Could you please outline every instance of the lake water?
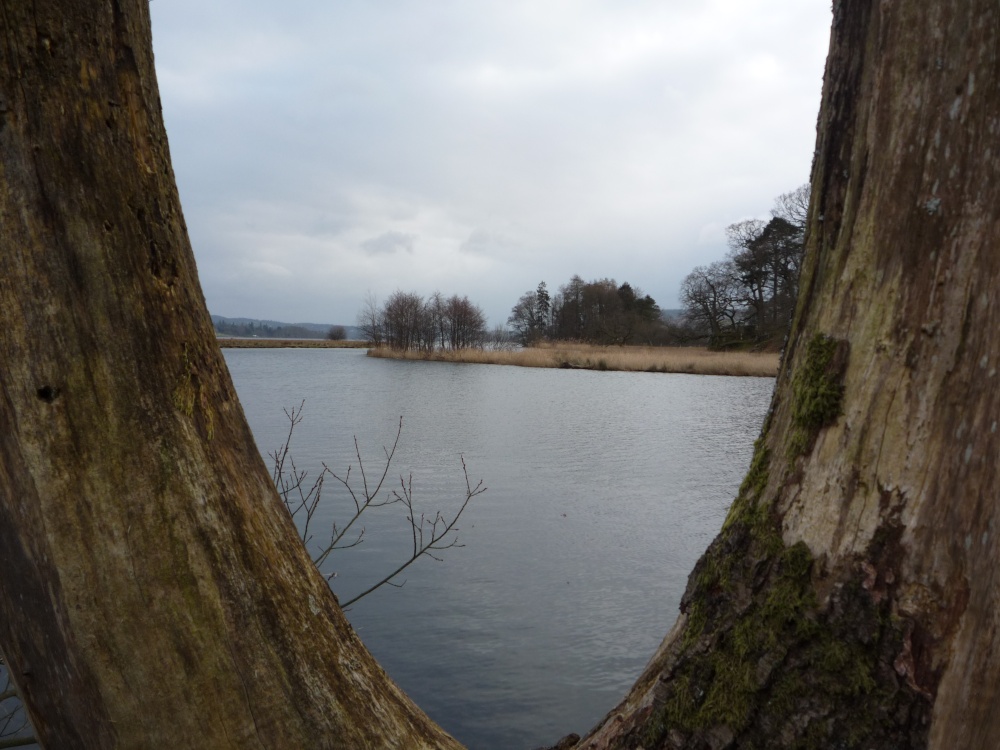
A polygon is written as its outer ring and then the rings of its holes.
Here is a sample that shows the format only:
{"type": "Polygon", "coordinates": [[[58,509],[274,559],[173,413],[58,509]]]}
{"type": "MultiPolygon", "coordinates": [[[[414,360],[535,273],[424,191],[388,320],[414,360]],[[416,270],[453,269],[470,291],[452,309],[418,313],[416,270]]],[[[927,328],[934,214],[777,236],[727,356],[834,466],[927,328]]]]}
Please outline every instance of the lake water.
{"type": "MultiPolygon", "coordinates": [[[[323,461],[335,472],[357,478],[356,435],[369,477],[383,468],[382,446],[391,446],[401,415],[404,429],[389,476],[396,488],[401,474],[411,475],[417,511],[451,513],[464,497],[462,455],[474,484],[481,477],[489,491],[473,500],[459,524],[459,547],[445,551],[442,562],[424,558],[402,575],[403,588],[385,587],[355,604],[347,614],[363,641],[402,688],[445,729],[474,750],[533,748],[591,728],[627,691],[675,619],[690,568],[717,532],[747,467],[773,390],[773,379],[542,369],[367,359],[363,350],[227,350],[225,357],[260,450],[266,454],[283,443],[288,428],[283,409],[305,403],[304,420],[296,429],[291,451],[298,466],[314,475],[323,461]]],[[[362,545],[333,555],[324,569],[342,602],[392,570],[408,553],[411,535],[401,505],[369,511],[362,545]]],[[[328,482],[325,492],[341,521],[348,516],[346,493],[328,482]]]]}

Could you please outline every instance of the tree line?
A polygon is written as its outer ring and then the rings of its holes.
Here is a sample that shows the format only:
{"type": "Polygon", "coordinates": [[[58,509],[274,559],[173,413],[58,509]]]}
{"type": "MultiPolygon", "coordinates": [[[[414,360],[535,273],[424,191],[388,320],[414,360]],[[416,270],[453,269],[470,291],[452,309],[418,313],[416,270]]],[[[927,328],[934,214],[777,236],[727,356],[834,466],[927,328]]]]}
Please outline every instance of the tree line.
{"type": "Polygon", "coordinates": [[[280,338],[299,339],[324,338],[324,332],[309,329],[302,326],[277,324],[272,326],[269,322],[249,320],[227,320],[215,318],[213,322],[215,330],[221,334],[242,337],[280,338]]]}
{"type": "Polygon", "coordinates": [[[665,345],[703,341],[716,348],[745,344],[758,344],[783,338],[788,329],[796,304],[809,200],[808,184],[776,197],[770,220],[748,219],[726,227],[729,252],[726,259],[693,269],[683,281],[680,289],[684,313],[682,320],[665,320],[656,301],[637,286],[609,278],[586,281],[574,274],[553,296],[544,280],[521,296],[512,308],[506,324],[488,331],[484,311],[466,297],[446,297],[437,291],[426,299],[415,292],[396,291],[381,305],[369,294],[357,319],[362,334],[372,345],[401,350],[465,349],[507,345],[511,338],[525,346],[545,340],[569,340],[605,345],[665,345]]]}
{"type": "Polygon", "coordinates": [[[600,344],[619,345],[646,343],[660,343],[664,330],[659,307],[653,298],[627,282],[620,285],[613,279],[607,278],[586,282],[578,275],[574,275],[567,283],[561,286],[555,296],[551,296],[544,281],[540,282],[537,288],[522,295],[513,308],[507,322],[521,344],[530,345],[542,340],[574,340],[600,344]]]}
{"type": "Polygon", "coordinates": [[[369,293],[358,316],[358,325],[364,338],[374,346],[385,346],[398,350],[418,350],[482,348],[497,337],[488,334],[485,315],[482,309],[464,296],[453,295],[447,298],[438,291],[426,299],[417,293],[396,290],[380,306],[373,294],[369,293]]]}
{"type": "Polygon", "coordinates": [[[783,338],[790,325],[798,294],[798,280],[804,249],[804,237],[810,193],[808,184],[777,197],[769,220],[751,219],[732,224],[726,230],[729,252],[726,259],[693,269],[681,284],[681,301],[685,309],[684,324],[688,338],[706,340],[712,347],[724,347],[744,343],[759,343],[783,338]]]}

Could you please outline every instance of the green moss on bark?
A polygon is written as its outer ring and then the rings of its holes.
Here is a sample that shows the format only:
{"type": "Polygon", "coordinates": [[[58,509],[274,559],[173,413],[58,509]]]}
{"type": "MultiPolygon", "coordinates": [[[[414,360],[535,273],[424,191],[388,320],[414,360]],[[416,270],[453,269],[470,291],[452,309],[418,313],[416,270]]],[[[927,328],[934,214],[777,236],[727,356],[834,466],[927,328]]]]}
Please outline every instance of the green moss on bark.
{"type": "Polygon", "coordinates": [[[891,616],[887,600],[877,601],[860,585],[841,585],[828,602],[818,603],[813,580],[818,565],[803,542],[783,548],[779,555],[760,554],[773,543],[767,539],[755,539],[750,527],[741,525],[721,535],[706,557],[728,556],[734,563],[718,577],[694,575],[683,605],[688,611],[688,628],[658,713],[640,740],[644,748],[707,747],[814,748],[818,747],[871,748],[919,747],[925,741],[929,702],[896,674],[892,663],[903,647],[903,626],[891,616]]]}
{"type": "Polygon", "coordinates": [[[807,452],[812,446],[820,430],[831,424],[840,416],[844,392],[843,379],[849,348],[847,342],[816,333],[807,343],[804,361],[797,366],[792,381],[792,433],[788,442],[787,455],[790,460],[807,452]]]}

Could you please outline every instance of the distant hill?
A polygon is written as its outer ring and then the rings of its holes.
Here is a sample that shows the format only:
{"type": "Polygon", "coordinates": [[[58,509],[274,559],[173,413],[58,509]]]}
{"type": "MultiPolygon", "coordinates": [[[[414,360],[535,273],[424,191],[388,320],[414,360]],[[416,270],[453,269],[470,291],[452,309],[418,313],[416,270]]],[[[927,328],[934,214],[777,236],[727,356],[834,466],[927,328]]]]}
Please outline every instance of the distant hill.
{"type": "Polygon", "coordinates": [[[685,310],[683,309],[661,309],[660,313],[662,321],[669,322],[677,321],[684,316],[685,310]]]}
{"type": "MultiPolygon", "coordinates": [[[[287,323],[278,321],[255,319],[242,317],[234,318],[212,315],[213,324],[218,334],[231,336],[288,339],[323,339],[333,324],[303,323],[287,323]]],[[[344,326],[348,340],[362,338],[359,329],[355,326],[344,326]]]]}

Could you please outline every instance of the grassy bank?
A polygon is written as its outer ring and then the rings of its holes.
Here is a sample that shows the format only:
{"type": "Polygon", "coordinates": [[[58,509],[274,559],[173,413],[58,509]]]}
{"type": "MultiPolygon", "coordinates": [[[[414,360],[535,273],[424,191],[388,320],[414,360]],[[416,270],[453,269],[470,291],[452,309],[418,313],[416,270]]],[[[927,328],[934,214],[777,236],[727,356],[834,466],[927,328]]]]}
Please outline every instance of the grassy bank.
{"type": "Polygon", "coordinates": [[[221,348],[368,348],[368,343],[361,341],[354,341],[350,340],[334,341],[323,339],[277,339],[255,338],[234,338],[220,337],[216,340],[221,348]]]}
{"type": "Polygon", "coordinates": [[[660,372],[747,376],[776,376],[780,356],[776,353],[736,352],[718,352],[700,348],[674,347],[609,347],[589,345],[556,343],[514,351],[467,350],[426,352],[410,351],[404,352],[381,348],[369,350],[368,356],[398,359],[440,361],[539,367],[602,370],[660,372]]]}

